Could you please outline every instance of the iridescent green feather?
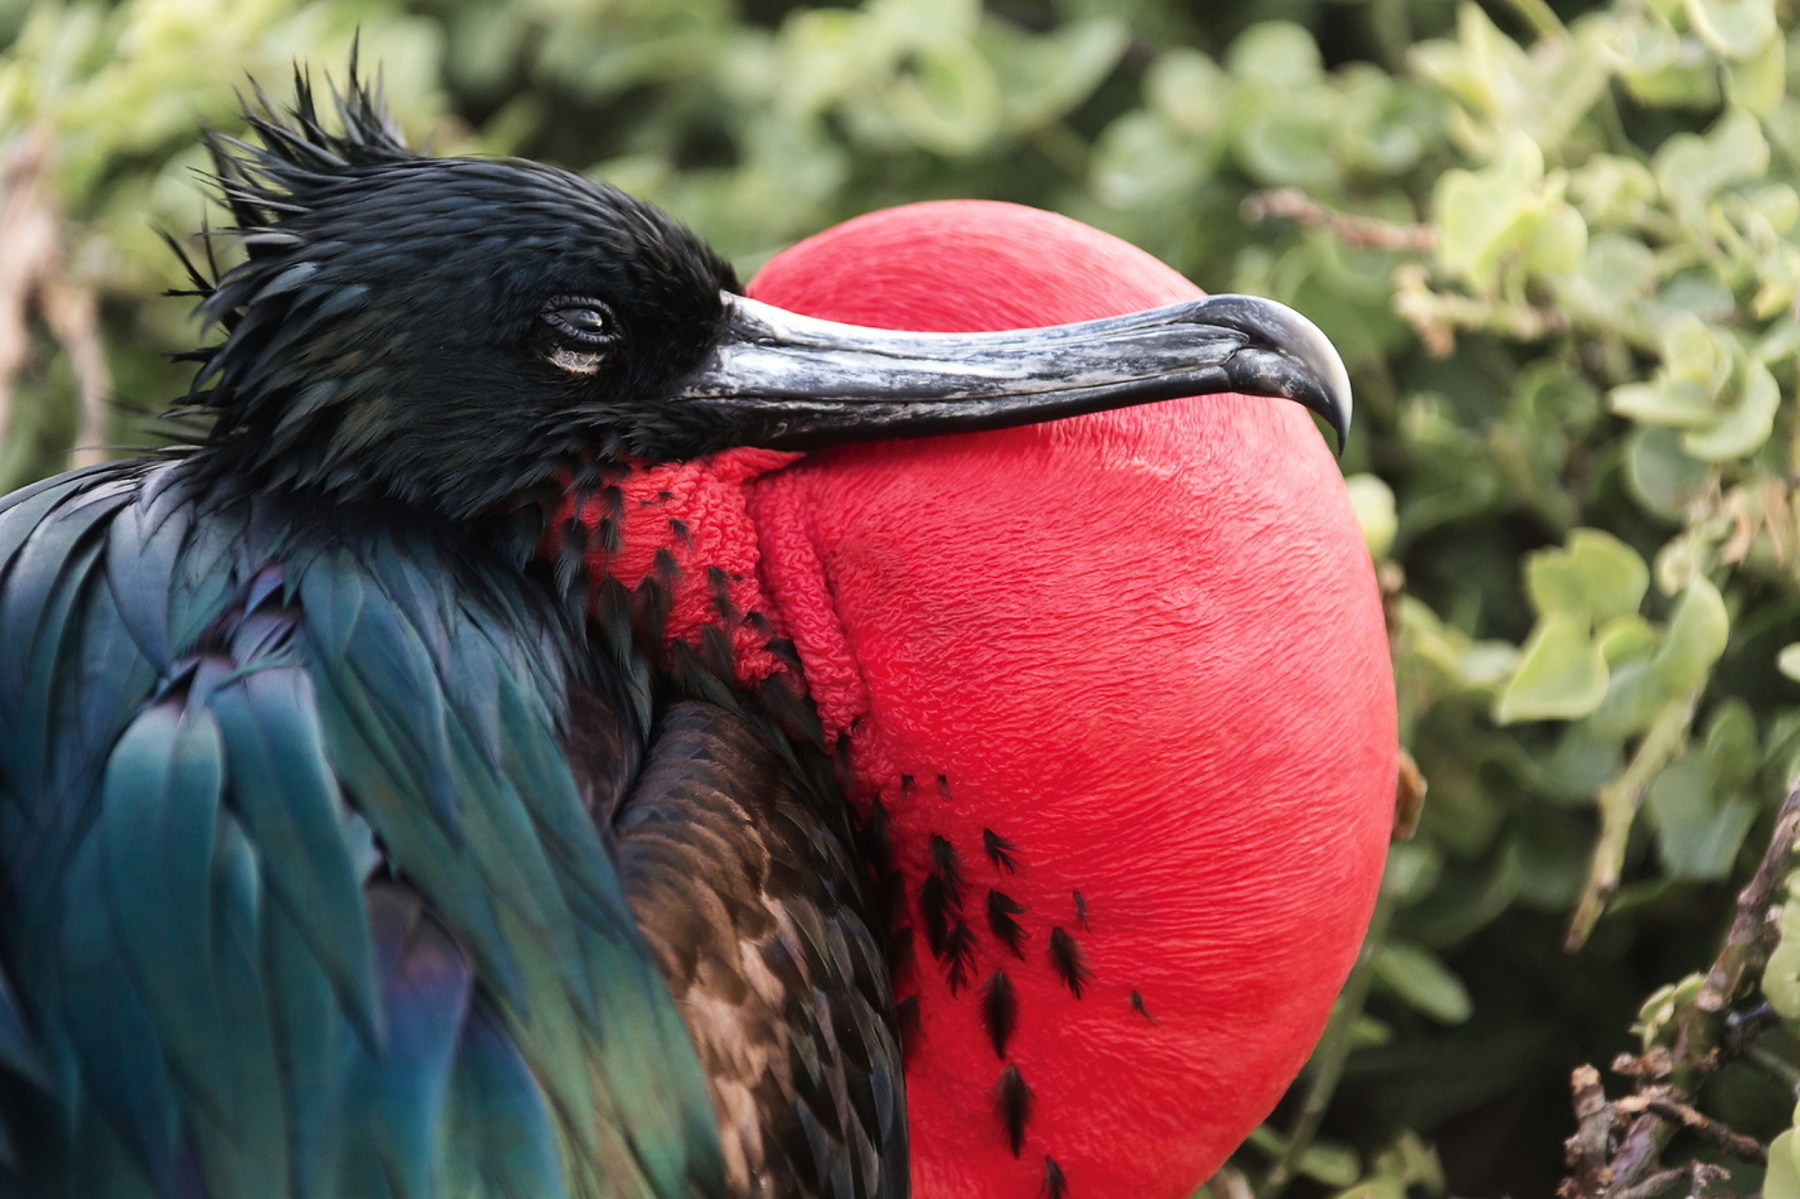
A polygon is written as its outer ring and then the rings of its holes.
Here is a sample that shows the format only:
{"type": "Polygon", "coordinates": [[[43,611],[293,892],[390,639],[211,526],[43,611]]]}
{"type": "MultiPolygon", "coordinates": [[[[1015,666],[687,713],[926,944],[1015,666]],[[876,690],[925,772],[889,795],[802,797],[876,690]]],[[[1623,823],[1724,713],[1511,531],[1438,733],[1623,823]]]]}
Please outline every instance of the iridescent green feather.
{"type": "Polygon", "coordinates": [[[0,501],[0,827],[0,1112],[0,1190],[56,1199],[213,1199],[361,1195],[414,1199],[722,1194],[723,1169],[704,1081],[686,1034],[624,906],[608,848],[584,807],[566,755],[570,687],[589,684],[581,639],[532,581],[446,550],[431,533],[330,525],[290,500],[199,495],[179,462],[88,470],[0,501]]]}

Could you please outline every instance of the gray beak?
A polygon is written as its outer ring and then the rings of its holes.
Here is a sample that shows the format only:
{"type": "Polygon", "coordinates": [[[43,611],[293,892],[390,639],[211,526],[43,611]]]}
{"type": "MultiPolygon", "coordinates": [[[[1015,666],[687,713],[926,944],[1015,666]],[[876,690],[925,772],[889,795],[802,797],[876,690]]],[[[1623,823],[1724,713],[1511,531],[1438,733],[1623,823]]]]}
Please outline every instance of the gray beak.
{"type": "Polygon", "coordinates": [[[1291,399],[1320,415],[1336,432],[1340,451],[1351,424],[1352,396],[1346,368],[1331,342],[1306,318],[1280,303],[1247,296],[1220,295],[1111,318],[1050,327],[993,333],[931,334],[870,329],[801,316],[745,297],[727,294],[725,335],[684,384],[675,401],[702,403],[726,421],[736,444],[805,451],[841,444],[1003,428],[1184,396],[1231,392],[1291,399]]]}

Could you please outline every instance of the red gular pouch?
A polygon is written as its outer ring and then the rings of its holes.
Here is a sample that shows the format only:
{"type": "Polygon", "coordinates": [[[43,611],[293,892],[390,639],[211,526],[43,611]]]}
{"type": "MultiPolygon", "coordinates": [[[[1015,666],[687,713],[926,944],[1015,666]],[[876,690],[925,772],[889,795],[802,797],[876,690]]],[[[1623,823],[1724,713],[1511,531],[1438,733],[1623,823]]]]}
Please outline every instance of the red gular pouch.
{"type": "MultiPolygon", "coordinates": [[[[1395,696],[1375,578],[1330,448],[1300,404],[1233,394],[1174,399],[1018,428],[821,449],[774,419],[760,449],[730,449],[681,462],[630,468],[562,513],[585,527],[589,576],[664,592],[668,643],[712,648],[745,687],[804,685],[831,746],[842,741],[851,803],[884,810],[903,884],[914,962],[895,982],[919,1017],[908,1047],[907,1090],[915,1193],[926,1199],[1180,1199],[1209,1176],[1278,1099],[1314,1046],[1371,915],[1391,821],[1396,771],[1395,696]]],[[[751,297],[793,313],[861,326],[935,333],[1037,328],[1191,301],[1202,294],[1178,274],[1126,243],[1062,217],[1008,204],[947,201],[872,213],[779,254],[749,286],[751,297]]],[[[1313,330],[1313,358],[1342,366],[1313,330]]],[[[751,314],[781,335],[782,314],[751,314]]],[[[859,347],[863,367],[886,351],[859,347]]]]}
{"type": "MultiPolygon", "coordinates": [[[[1016,429],[828,449],[746,481],[764,603],[795,644],[827,733],[849,737],[853,803],[885,807],[902,873],[917,962],[899,992],[916,998],[919,1021],[907,1068],[915,1193],[926,1199],[1178,1199],[1208,1177],[1276,1102],[1315,1044],[1372,912],[1391,822],[1396,770],[1395,695],[1376,580],[1330,448],[1300,406],[1260,397],[1213,396],[1174,400],[1016,429]]],[[[789,310],[852,324],[943,332],[1025,328],[1124,313],[1200,296],[1179,274],[1122,241],[1057,215],[995,202],[941,202],[877,212],[818,235],[775,257],[750,285],[750,295],[789,310]]]]}

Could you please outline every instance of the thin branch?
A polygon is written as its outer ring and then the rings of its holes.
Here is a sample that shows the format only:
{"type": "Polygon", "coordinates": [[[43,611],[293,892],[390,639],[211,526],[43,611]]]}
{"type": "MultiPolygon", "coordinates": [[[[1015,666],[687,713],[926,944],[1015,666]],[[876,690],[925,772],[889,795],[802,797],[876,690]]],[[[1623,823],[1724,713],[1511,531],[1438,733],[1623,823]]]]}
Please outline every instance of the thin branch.
{"type": "Polygon", "coordinates": [[[1613,1105],[1606,1098],[1599,1073],[1593,1066],[1584,1064],[1574,1070],[1571,1077],[1573,1106],[1577,1121],[1577,1131],[1565,1141],[1565,1161],[1571,1173],[1557,1191],[1564,1199],[1600,1199],[1612,1180],[1608,1160],[1616,1114],[1613,1105]]]}
{"type": "Polygon", "coordinates": [[[1427,224],[1408,224],[1347,214],[1321,204],[1296,188],[1281,188],[1254,192],[1243,201],[1242,212],[1247,221],[1259,223],[1275,218],[1290,219],[1307,226],[1324,228],[1345,244],[1358,249],[1374,249],[1429,253],[1436,248],[1438,237],[1435,227],[1427,224]]]}
{"type": "Polygon", "coordinates": [[[1778,814],[1770,844],[1749,884],[1739,894],[1734,918],[1725,943],[1708,973],[1694,1005],[1707,1013],[1724,1012],[1749,975],[1760,972],[1772,950],[1776,931],[1769,920],[1775,898],[1792,865],[1793,852],[1800,837],[1800,784],[1789,791],[1778,814]]]}
{"type": "Polygon", "coordinates": [[[1685,1177],[1689,1180],[1689,1195],[1699,1196],[1709,1182],[1729,1177],[1729,1171],[1715,1165],[1695,1162],[1684,1166],[1661,1171],[1632,1186],[1609,1195],[1608,1199],[1649,1199],[1662,1193],[1685,1177]]]}
{"type": "Polygon", "coordinates": [[[1768,1159],[1767,1150],[1758,1140],[1740,1133],[1700,1112],[1689,1104],[1672,1099],[1650,1099],[1645,1102],[1646,1109],[1667,1121],[1681,1125],[1714,1147],[1738,1159],[1758,1164],[1766,1164],[1768,1159]]]}
{"type": "MultiPolygon", "coordinates": [[[[1758,1031],[1767,1024],[1755,1014],[1733,1021],[1728,1012],[1761,975],[1775,942],[1771,913],[1800,841],[1800,784],[1799,780],[1787,791],[1762,861],[1738,897],[1734,919],[1715,961],[1691,1000],[1680,1003],[1643,1054],[1624,1056],[1613,1064],[1615,1072],[1637,1079],[1636,1094],[1607,1103],[1591,1068],[1584,1067],[1573,1077],[1578,1130],[1565,1144],[1570,1173],[1559,1192],[1567,1199],[1650,1199],[1686,1176],[1695,1195],[1719,1174],[1719,1168],[1696,1163],[1677,1169],[1660,1168],[1660,1156],[1677,1130],[1687,1129],[1715,1148],[1747,1162],[1766,1163],[1767,1147],[1696,1110],[1692,1102],[1705,1078],[1730,1056],[1767,1057],[1756,1045],[1758,1031]],[[1596,1160],[1596,1149],[1626,1120],[1630,1121],[1607,1162],[1596,1160]]],[[[1654,726],[1638,756],[1651,748],[1654,726]]],[[[1635,760],[1615,786],[1633,772],[1635,760]]]]}
{"type": "Polygon", "coordinates": [[[1610,899],[1617,889],[1630,832],[1650,783],[1684,747],[1699,695],[1697,690],[1665,706],[1645,734],[1627,767],[1601,790],[1598,800],[1603,825],[1593,855],[1589,878],[1565,938],[1564,949],[1570,953],[1581,949],[1610,899]]]}
{"type": "Polygon", "coordinates": [[[13,417],[13,388],[30,355],[30,317],[39,315],[68,355],[78,390],[78,429],[69,465],[80,466],[104,460],[106,454],[99,448],[107,439],[107,402],[111,392],[110,376],[99,334],[96,301],[91,291],[71,281],[66,272],[64,239],[48,184],[52,146],[49,129],[41,127],[25,133],[0,149],[0,244],[7,252],[0,260],[0,438],[6,434],[13,417]]]}

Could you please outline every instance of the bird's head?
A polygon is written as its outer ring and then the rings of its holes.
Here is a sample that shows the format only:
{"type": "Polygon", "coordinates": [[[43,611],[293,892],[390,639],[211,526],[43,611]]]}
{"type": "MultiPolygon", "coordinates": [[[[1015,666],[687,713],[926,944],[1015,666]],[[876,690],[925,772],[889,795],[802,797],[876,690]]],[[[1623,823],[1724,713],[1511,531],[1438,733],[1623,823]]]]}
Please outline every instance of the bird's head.
{"type": "Polygon", "coordinates": [[[195,272],[204,318],[226,331],[222,341],[188,356],[201,362],[189,399],[213,420],[210,442],[236,471],[345,498],[401,501],[462,521],[513,508],[576,463],[682,461],[734,446],[789,450],[1013,425],[1221,387],[1298,398],[1343,431],[1349,419],[1349,389],[1340,360],[1319,332],[1288,308],[1248,297],[1220,297],[1120,319],[1021,334],[941,337],[889,333],[796,316],[741,296],[731,268],[677,221],[607,185],[521,159],[425,158],[405,149],[373,93],[354,79],[334,98],[340,131],[327,130],[304,77],[292,112],[280,115],[265,101],[247,116],[262,144],[213,137],[216,176],[246,258],[213,279],[195,272]]]}
{"type": "Polygon", "coordinates": [[[263,144],[213,137],[217,182],[232,211],[246,260],[203,286],[202,315],[227,331],[222,343],[202,351],[192,399],[216,414],[211,441],[268,478],[345,497],[395,499],[461,519],[488,514],[532,490],[579,455],[654,454],[709,439],[704,407],[665,402],[719,341],[736,281],[730,267],[676,221],[610,186],[522,159],[428,158],[405,149],[373,94],[355,84],[337,100],[342,132],[326,131],[304,77],[294,112],[282,118],[266,103],[248,116],[263,144]]]}

